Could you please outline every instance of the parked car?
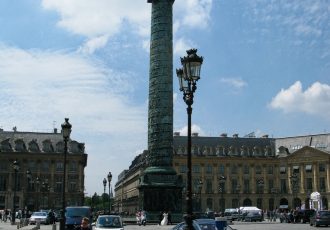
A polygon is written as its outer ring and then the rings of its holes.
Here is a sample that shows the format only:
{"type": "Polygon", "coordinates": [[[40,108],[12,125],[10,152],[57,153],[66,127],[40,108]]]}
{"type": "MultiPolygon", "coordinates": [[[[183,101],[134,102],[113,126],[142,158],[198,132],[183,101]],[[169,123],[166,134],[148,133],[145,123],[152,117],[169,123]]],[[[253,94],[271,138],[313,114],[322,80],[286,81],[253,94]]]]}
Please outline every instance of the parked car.
{"type": "Polygon", "coordinates": [[[233,208],[228,208],[230,209],[225,209],[224,214],[224,215],[227,219],[227,220],[231,221],[233,220],[237,220],[239,216],[238,211],[237,209],[233,208]]]}
{"type": "Polygon", "coordinates": [[[310,223],[311,227],[313,224],[316,228],[317,227],[321,225],[325,225],[326,226],[330,225],[330,211],[328,210],[317,210],[310,218],[310,223]]]}
{"type": "Polygon", "coordinates": [[[65,218],[66,222],[65,223],[66,229],[70,229],[68,230],[74,229],[81,224],[82,218],[86,217],[92,220],[92,215],[91,208],[88,206],[69,206],[71,207],[66,207],[65,215],[66,219],[65,218]]]}
{"type": "Polygon", "coordinates": [[[48,216],[46,212],[34,212],[29,219],[29,224],[37,224],[35,223],[40,222],[40,224],[49,224],[50,221],[48,216]]]}
{"type": "MultiPolygon", "coordinates": [[[[217,230],[214,219],[197,219],[193,220],[193,226],[195,230],[217,230]]],[[[172,228],[172,230],[185,230],[186,226],[186,224],[185,222],[181,222],[172,228]]]]}
{"type": "Polygon", "coordinates": [[[118,215],[101,215],[97,217],[96,223],[91,224],[95,227],[92,229],[97,230],[103,230],[107,229],[118,230],[124,230],[124,226],[122,220],[122,218],[118,215]]]}
{"type": "Polygon", "coordinates": [[[258,211],[248,211],[244,218],[244,221],[249,222],[254,222],[259,221],[261,222],[263,220],[262,213],[258,211]]]}

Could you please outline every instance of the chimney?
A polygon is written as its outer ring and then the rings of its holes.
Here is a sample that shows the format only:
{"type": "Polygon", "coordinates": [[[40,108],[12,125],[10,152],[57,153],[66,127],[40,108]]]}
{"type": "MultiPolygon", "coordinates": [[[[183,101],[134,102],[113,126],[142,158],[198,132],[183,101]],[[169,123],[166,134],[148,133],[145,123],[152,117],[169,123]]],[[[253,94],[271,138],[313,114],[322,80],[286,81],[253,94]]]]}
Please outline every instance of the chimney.
{"type": "Polygon", "coordinates": [[[237,134],[233,134],[233,138],[238,138],[239,135],[237,134]]]}
{"type": "Polygon", "coordinates": [[[180,136],[180,132],[174,132],[174,136],[180,136]]]}
{"type": "Polygon", "coordinates": [[[269,136],[270,135],[266,134],[261,137],[263,138],[268,138],[269,136]]]}
{"type": "Polygon", "coordinates": [[[222,137],[227,137],[227,133],[223,133],[219,136],[222,137]]]}
{"type": "Polygon", "coordinates": [[[57,134],[57,128],[54,128],[54,134],[57,134]]]}
{"type": "Polygon", "coordinates": [[[192,133],[193,138],[194,137],[198,137],[198,133],[197,132],[193,132],[195,133],[192,133]]]}

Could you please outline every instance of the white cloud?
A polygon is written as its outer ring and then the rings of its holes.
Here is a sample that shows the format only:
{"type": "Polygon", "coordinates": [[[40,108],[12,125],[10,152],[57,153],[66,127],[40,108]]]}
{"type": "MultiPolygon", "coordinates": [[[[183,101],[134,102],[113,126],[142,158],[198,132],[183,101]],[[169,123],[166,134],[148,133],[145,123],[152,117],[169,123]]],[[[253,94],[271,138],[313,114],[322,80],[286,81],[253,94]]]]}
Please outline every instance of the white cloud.
{"type": "Polygon", "coordinates": [[[191,40],[187,40],[183,38],[180,38],[176,40],[174,44],[173,51],[174,55],[178,55],[178,56],[182,57],[187,55],[186,51],[192,48],[196,48],[196,46],[191,40]]]}
{"type": "Polygon", "coordinates": [[[301,112],[314,115],[323,116],[329,119],[330,113],[330,85],[324,84],[317,82],[313,83],[310,87],[303,91],[301,82],[297,81],[291,86],[287,89],[282,89],[272,100],[269,104],[271,108],[281,110],[286,113],[301,112]]]}
{"type": "Polygon", "coordinates": [[[240,78],[221,78],[220,80],[221,82],[226,84],[230,86],[235,88],[236,89],[240,89],[247,86],[247,83],[243,80],[240,78]]]}
{"type": "MultiPolygon", "coordinates": [[[[47,123],[48,119],[54,119],[59,116],[64,117],[67,113],[72,117],[78,118],[85,121],[77,125],[84,129],[95,132],[114,133],[126,133],[129,128],[134,127],[133,132],[143,132],[144,124],[145,109],[143,104],[142,106],[132,105],[128,99],[127,95],[132,93],[134,89],[130,82],[131,76],[125,73],[120,73],[110,69],[106,68],[101,64],[80,57],[75,54],[60,52],[43,52],[36,50],[26,51],[14,48],[10,48],[2,46],[0,50],[0,86],[2,90],[2,94],[0,98],[0,105],[5,113],[1,113],[0,120],[5,120],[22,121],[22,126],[25,126],[24,122],[28,120],[37,122],[36,127],[41,123],[47,123]],[[19,111],[25,111],[21,114],[19,111]]],[[[26,127],[27,130],[33,127],[26,127]]]]}
{"type": "Polygon", "coordinates": [[[147,4],[146,1],[112,0],[98,0],[94,1],[84,0],[73,0],[69,1],[65,0],[43,0],[42,4],[45,9],[57,11],[61,18],[57,25],[62,27],[73,33],[87,36],[88,37],[93,37],[107,34],[111,36],[117,33],[121,30],[123,23],[127,22],[132,24],[138,33],[142,34],[145,33],[145,28],[149,25],[147,21],[150,21],[150,8],[151,4],[147,4]]]}
{"type": "Polygon", "coordinates": [[[212,4],[213,0],[178,0],[176,1],[175,2],[175,10],[177,18],[180,24],[184,26],[196,28],[200,28],[204,29],[208,27],[210,19],[210,13],[212,6],[212,4]]]}
{"type": "MultiPolygon", "coordinates": [[[[150,36],[151,5],[145,0],[138,0],[134,1],[128,0],[99,0],[95,1],[83,0],[74,0],[70,1],[62,0],[42,0],[42,5],[44,9],[56,11],[60,15],[60,19],[57,25],[72,33],[88,37],[90,39],[79,50],[86,53],[93,53],[96,49],[104,47],[111,37],[121,34],[124,30],[128,30],[139,36],[142,40],[140,43],[142,47],[149,48],[144,40],[150,36]]],[[[210,13],[213,0],[176,0],[174,4],[175,19],[173,28],[174,34],[183,27],[207,29],[210,18],[210,13]]],[[[180,38],[175,46],[174,52],[180,52],[184,41],[180,38]]],[[[191,43],[190,41],[185,41],[188,47],[191,43]]]]}
{"type": "MultiPolygon", "coordinates": [[[[205,135],[205,132],[200,128],[201,127],[195,124],[192,124],[191,129],[191,133],[197,133],[201,136],[205,135]]],[[[180,129],[174,132],[180,132],[180,135],[183,136],[187,136],[188,128],[189,127],[185,126],[180,129]]]]}
{"type": "Polygon", "coordinates": [[[95,50],[102,48],[107,44],[109,37],[108,35],[104,35],[89,39],[82,47],[80,47],[78,51],[83,53],[86,54],[90,54],[94,53],[95,50]]]}

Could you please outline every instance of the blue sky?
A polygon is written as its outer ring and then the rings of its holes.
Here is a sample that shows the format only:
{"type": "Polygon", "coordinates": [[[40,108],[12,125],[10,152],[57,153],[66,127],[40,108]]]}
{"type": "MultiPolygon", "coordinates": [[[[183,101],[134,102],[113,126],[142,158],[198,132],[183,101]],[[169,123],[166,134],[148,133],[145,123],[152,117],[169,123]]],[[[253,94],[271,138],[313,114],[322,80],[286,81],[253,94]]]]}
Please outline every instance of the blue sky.
{"type": "MultiPolygon", "coordinates": [[[[54,127],[59,129],[66,116],[73,126],[72,138],[85,143],[89,161],[86,170],[86,193],[90,194],[103,192],[102,180],[111,170],[114,183],[119,173],[128,167],[135,156],[147,148],[147,118],[150,26],[151,6],[146,0],[1,0],[0,5],[0,108],[0,127],[10,131],[15,125],[19,131],[51,131],[54,127]]],[[[218,136],[222,133],[245,135],[252,132],[259,136],[267,133],[272,137],[292,136],[330,132],[330,2],[321,0],[294,0],[290,1],[248,0],[176,0],[173,7],[174,17],[173,24],[174,70],[180,67],[180,57],[184,56],[187,49],[196,48],[204,60],[193,106],[193,131],[203,136],[218,136]]],[[[179,131],[185,136],[187,119],[186,107],[179,90],[174,73],[174,131],[179,131]]]]}

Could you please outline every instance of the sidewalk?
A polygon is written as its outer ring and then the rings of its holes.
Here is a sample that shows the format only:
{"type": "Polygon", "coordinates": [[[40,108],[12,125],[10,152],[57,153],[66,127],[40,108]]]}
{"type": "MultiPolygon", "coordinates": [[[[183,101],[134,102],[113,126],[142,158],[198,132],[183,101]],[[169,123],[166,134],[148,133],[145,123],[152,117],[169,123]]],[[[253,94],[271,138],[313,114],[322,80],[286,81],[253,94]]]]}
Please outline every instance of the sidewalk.
{"type": "MultiPolygon", "coordinates": [[[[6,221],[8,222],[0,222],[0,230],[15,230],[13,229],[18,230],[16,229],[25,230],[31,230],[37,226],[35,225],[30,225],[19,228],[18,228],[17,224],[15,225],[11,225],[10,221],[6,221]]],[[[52,230],[52,225],[41,225],[40,228],[40,230],[52,230]]],[[[57,228],[58,230],[58,227],[57,228]]]]}

